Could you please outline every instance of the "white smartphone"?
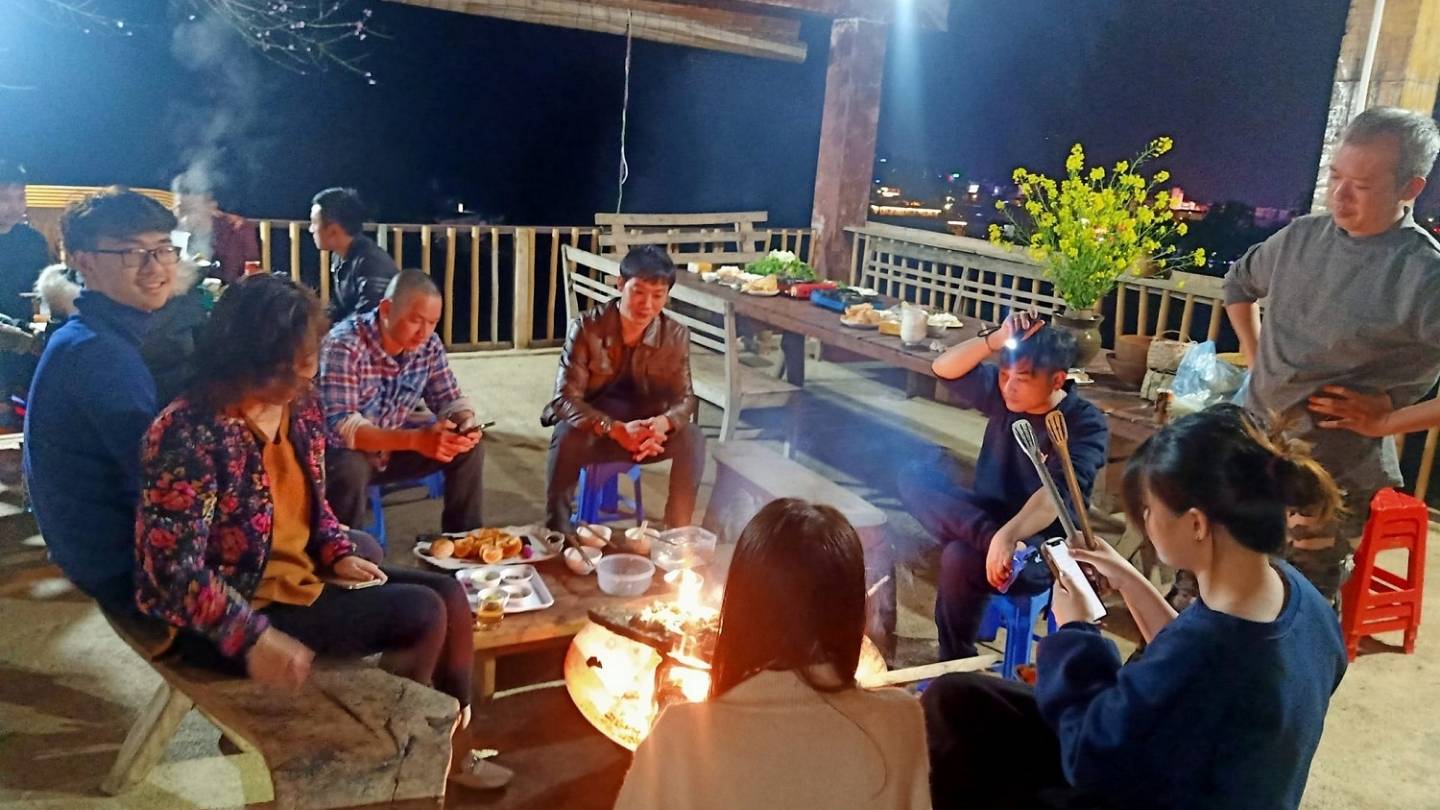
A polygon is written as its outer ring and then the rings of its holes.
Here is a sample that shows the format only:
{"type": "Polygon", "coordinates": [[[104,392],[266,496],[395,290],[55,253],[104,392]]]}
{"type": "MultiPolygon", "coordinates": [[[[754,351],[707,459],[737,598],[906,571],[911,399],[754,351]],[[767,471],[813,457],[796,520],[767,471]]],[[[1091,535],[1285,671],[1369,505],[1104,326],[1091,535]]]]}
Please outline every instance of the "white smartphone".
{"type": "Polygon", "coordinates": [[[347,590],[358,590],[378,586],[384,583],[387,580],[378,577],[368,580],[360,581],[333,579],[325,579],[324,582],[328,585],[347,590]]]}
{"type": "Polygon", "coordinates": [[[1063,538],[1051,538],[1041,545],[1041,552],[1050,568],[1057,587],[1079,589],[1086,609],[1085,621],[1094,623],[1105,617],[1107,612],[1098,596],[1070,552],[1069,547],[1063,538]]]}

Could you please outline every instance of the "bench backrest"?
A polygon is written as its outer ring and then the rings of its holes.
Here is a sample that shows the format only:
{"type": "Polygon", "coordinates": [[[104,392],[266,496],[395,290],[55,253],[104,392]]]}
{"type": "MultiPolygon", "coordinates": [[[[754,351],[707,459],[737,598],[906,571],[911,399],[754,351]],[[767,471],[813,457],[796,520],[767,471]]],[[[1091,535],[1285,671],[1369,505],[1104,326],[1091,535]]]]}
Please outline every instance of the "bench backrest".
{"type": "Polygon", "coordinates": [[[1042,278],[1041,268],[1033,262],[979,240],[867,222],[864,227],[847,229],[856,235],[855,260],[852,266],[851,283],[876,289],[880,293],[965,317],[996,321],[1014,308],[1033,308],[1046,315],[1055,313],[1064,304],[1042,278]]]}
{"type": "MultiPolygon", "coordinates": [[[[725,390],[734,391],[739,384],[738,329],[733,303],[716,296],[677,283],[672,289],[666,313],[689,328],[691,344],[725,356],[725,390]]],[[[589,307],[603,305],[618,297],[619,263],[614,257],[599,255],[567,245],[563,249],[568,314],[572,320],[589,307]]]]}
{"type": "Polygon", "coordinates": [[[653,244],[664,247],[678,266],[693,262],[742,265],[759,259],[767,253],[772,234],[762,226],[768,217],[768,211],[746,212],[663,214],[595,214],[595,223],[606,229],[599,239],[604,254],[622,256],[634,247],[653,244]]]}

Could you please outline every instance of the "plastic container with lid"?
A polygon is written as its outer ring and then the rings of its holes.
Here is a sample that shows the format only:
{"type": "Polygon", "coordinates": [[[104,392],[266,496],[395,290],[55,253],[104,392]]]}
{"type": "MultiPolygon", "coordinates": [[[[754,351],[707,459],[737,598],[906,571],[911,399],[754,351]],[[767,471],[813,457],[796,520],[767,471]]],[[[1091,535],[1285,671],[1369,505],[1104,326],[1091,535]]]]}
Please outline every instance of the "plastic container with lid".
{"type": "Polygon", "coordinates": [[[651,549],[651,557],[657,566],[667,571],[683,568],[692,568],[708,563],[713,557],[717,539],[716,534],[697,526],[686,526],[663,532],[656,539],[651,549]]]}
{"type": "Polygon", "coordinates": [[[648,558],[630,554],[616,554],[602,557],[596,565],[599,586],[602,592],[610,595],[630,597],[642,595],[648,590],[656,567],[648,558]]]}

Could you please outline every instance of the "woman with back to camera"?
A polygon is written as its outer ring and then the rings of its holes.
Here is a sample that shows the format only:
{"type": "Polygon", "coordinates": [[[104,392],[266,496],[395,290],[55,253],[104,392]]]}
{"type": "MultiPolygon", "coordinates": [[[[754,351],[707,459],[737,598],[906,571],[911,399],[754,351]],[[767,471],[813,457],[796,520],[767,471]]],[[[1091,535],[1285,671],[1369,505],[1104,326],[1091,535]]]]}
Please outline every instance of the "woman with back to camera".
{"type": "Polygon", "coordinates": [[[676,703],[665,710],[638,749],[616,805],[618,809],[715,810],[734,808],[802,808],[894,810],[929,807],[924,730],[919,703],[902,689],[860,689],[855,680],[865,622],[864,560],[860,539],[851,525],[835,508],[782,498],[764,506],[741,533],[728,574],[713,662],[710,700],[703,703],[676,703]]]}
{"type": "Polygon", "coordinates": [[[1336,617],[1325,598],[1295,569],[1276,557],[1285,544],[1288,508],[1330,516],[1341,504],[1333,479],[1311,458],[1273,443],[1244,410],[1226,404],[1182,418],[1144,442],[1127,465],[1123,487],[1127,516],[1144,531],[1165,564],[1195,573],[1201,596],[1177,616],[1153,585],[1106,543],[1096,551],[1072,550],[1075,559],[1092,565],[1121,593],[1148,645],[1141,658],[1123,667],[1114,644],[1084,620],[1079,581],[1055,589],[1053,607],[1059,629],[1039,643],[1036,688],[984,676],[952,675],[937,679],[924,694],[935,807],[988,806],[1092,808],[1298,808],[1331,696],[1345,672],[1346,658],[1336,617]]]}

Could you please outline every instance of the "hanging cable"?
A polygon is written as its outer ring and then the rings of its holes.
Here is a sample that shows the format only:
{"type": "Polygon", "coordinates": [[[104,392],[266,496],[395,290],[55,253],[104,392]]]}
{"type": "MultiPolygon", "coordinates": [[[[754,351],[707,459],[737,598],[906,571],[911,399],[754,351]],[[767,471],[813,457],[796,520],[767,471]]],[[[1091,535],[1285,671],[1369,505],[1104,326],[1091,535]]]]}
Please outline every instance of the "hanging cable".
{"type": "Polygon", "coordinates": [[[628,108],[630,85],[633,34],[632,25],[633,11],[627,11],[626,38],[626,45],[624,65],[624,82],[622,104],[620,135],[620,149],[616,214],[622,211],[624,187],[629,175],[629,168],[626,153],[626,140],[628,124],[628,108]]]}

